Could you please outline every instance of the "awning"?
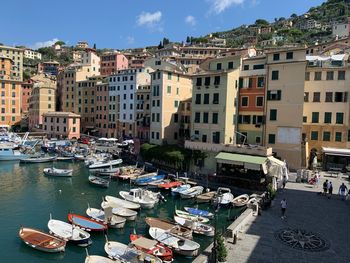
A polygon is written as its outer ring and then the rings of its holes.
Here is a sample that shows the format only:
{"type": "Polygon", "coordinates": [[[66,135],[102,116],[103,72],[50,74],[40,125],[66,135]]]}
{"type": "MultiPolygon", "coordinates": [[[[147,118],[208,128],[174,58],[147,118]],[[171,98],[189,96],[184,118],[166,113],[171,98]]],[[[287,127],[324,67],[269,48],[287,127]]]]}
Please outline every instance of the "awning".
{"type": "Polygon", "coordinates": [[[244,166],[244,168],[253,170],[257,170],[260,171],[261,169],[261,165],[263,165],[266,161],[266,157],[255,156],[249,155],[238,154],[222,152],[215,157],[218,163],[223,163],[236,165],[240,165],[244,166]]]}
{"type": "Polygon", "coordinates": [[[274,163],[275,163],[281,166],[285,166],[285,162],[282,161],[272,156],[268,156],[270,157],[267,157],[267,159],[274,163]]]}
{"type": "Polygon", "coordinates": [[[336,148],[322,147],[322,151],[325,155],[329,155],[344,156],[350,156],[350,149],[342,148],[336,148]]]}

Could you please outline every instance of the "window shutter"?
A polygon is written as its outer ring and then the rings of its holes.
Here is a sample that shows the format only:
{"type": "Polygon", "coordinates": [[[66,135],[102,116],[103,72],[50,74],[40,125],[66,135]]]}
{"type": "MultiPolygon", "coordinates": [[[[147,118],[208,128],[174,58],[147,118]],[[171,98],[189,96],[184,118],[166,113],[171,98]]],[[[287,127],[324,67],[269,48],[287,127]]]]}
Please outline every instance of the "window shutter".
{"type": "Polygon", "coordinates": [[[281,90],[278,90],[277,93],[278,97],[277,95],[279,101],[280,99],[281,101],[281,90]]]}
{"type": "Polygon", "coordinates": [[[253,124],[256,124],[256,115],[253,115],[253,124]]]}
{"type": "Polygon", "coordinates": [[[348,92],[344,92],[344,102],[347,102],[348,98],[348,92]]]}

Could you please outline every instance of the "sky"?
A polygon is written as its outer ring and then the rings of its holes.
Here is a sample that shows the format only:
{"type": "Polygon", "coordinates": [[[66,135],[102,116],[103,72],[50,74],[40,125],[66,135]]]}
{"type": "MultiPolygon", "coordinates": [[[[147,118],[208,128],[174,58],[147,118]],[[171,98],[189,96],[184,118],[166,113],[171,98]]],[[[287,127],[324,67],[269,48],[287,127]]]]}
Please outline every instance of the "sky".
{"type": "Polygon", "coordinates": [[[92,0],[61,0],[57,1],[39,0],[11,0],[1,2],[1,8],[6,11],[1,13],[2,21],[6,21],[0,32],[0,43],[7,45],[22,45],[36,49],[41,47],[50,45],[58,40],[62,40],[68,45],[75,45],[77,41],[86,41],[92,46],[95,42],[98,48],[108,48],[123,49],[157,45],[165,37],[178,42],[185,41],[187,35],[196,37],[213,32],[228,30],[244,24],[253,24],[255,20],[261,18],[272,22],[277,17],[289,17],[292,13],[301,14],[306,12],[310,7],[320,5],[324,0],[92,0]]]}

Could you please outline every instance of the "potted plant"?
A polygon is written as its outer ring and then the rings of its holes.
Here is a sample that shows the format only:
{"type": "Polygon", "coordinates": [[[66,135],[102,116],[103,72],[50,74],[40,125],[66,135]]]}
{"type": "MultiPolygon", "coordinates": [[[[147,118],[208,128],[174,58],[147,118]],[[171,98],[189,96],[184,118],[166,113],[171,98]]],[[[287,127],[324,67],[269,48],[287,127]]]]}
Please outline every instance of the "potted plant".
{"type": "Polygon", "coordinates": [[[219,263],[226,263],[227,254],[227,250],[225,245],[224,240],[222,236],[218,234],[216,237],[217,241],[217,258],[219,263]]]}

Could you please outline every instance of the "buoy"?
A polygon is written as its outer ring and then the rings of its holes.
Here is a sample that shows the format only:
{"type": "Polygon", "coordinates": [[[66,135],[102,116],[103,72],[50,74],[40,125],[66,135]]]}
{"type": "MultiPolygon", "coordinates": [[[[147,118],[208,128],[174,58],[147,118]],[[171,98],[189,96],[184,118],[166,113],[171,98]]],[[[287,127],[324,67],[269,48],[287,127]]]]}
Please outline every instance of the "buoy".
{"type": "Polygon", "coordinates": [[[81,193],[81,195],[84,195],[86,193],[81,193]]]}
{"type": "Polygon", "coordinates": [[[59,189],[59,193],[62,193],[62,191],[63,190],[59,189]]]}

